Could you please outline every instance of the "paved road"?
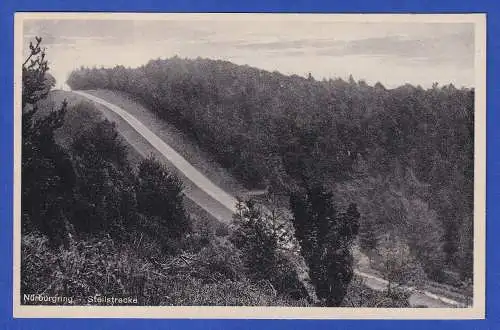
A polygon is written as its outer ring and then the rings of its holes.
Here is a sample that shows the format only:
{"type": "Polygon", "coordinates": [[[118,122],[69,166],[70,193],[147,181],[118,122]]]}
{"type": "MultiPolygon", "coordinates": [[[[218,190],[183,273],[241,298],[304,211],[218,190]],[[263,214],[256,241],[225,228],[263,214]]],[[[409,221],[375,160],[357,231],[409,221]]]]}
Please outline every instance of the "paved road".
{"type": "MultiPolygon", "coordinates": [[[[211,197],[233,213],[235,212],[236,199],[216,185],[194,167],[183,157],[168,145],[136,118],[121,108],[100,98],[81,91],[72,91],[109,109],[126,121],[133,129],[143,137],[186,177],[202,191],[211,197]]],[[[413,293],[410,299],[410,303],[414,306],[422,305],[429,307],[459,307],[463,305],[458,302],[442,296],[437,295],[427,291],[421,291],[410,287],[405,287],[413,293]]],[[[387,281],[374,275],[359,271],[354,271],[357,275],[363,277],[367,286],[374,290],[383,291],[387,285],[387,281]]],[[[202,207],[210,212],[210,208],[205,203],[202,207]]],[[[191,198],[196,202],[196,198],[191,198]]]]}

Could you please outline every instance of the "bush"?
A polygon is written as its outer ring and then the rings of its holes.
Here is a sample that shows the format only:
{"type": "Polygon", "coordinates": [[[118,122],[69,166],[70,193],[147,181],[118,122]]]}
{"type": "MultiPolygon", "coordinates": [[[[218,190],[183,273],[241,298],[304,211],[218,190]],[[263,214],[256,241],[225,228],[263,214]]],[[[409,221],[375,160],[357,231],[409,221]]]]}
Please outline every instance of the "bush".
{"type": "Polygon", "coordinates": [[[46,291],[48,285],[53,281],[52,277],[58,261],[58,255],[49,249],[48,238],[38,233],[31,233],[29,234],[23,234],[21,238],[21,293],[41,293],[46,291]]]}
{"type": "Polygon", "coordinates": [[[267,288],[263,285],[254,284],[248,280],[234,281],[227,280],[219,282],[204,284],[199,280],[191,278],[173,280],[169,293],[165,300],[165,304],[169,305],[200,306],[288,306],[292,307],[309,306],[305,300],[294,300],[281,295],[276,295],[272,289],[267,288]]]}
{"type": "Polygon", "coordinates": [[[290,229],[286,227],[287,219],[276,209],[271,210],[251,200],[245,202],[241,201],[237,204],[238,211],[234,216],[234,224],[229,238],[241,252],[247,276],[255,282],[262,282],[266,284],[278,293],[291,296],[296,299],[307,298],[308,294],[298,274],[298,265],[292,262],[293,249],[289,248],[292,244],[290,229]]]}
{"type": "Polygon", "coordinates": [[[231,242],[226,239],[215,237],[208,244],[207,246],[200,251],[199,256],[200,260],[206,261],[206,266],[207,274],[210,274],[212,279],[233,280],[238,280],[244,277],[245,272],[243,263],[241,257],[241,252],[235,248],[231,242]]]}
{"type": "Polygon", "coordinates": [[[73,195],[75,202],[74,208],[70,220],[74,226],[77,234],[83,234],[110,233],[114,238],[126,240],[131,227],[137,220],[137,204],[135,196],[135,177],[127,161],[127,148],[119,136],[114,124],[108,121],[103,121],[94,125],[89,129],[74,137],[70,150],[73,164],[77,178],[77,183],[73,195]]]}
{"type": "Polygon", "coordinates": [[[75,304],[89,304],[87,297],[96,295],[120,297],[136,297],[139,305],[179,305],[192,306],[196,305],[225,306],[293,306],[306,305],[305,300],[298,301],[277,293],[264,283],[253,283],[243,277],[237,252],[226,242],[217,241],[198,254],[190,256],[174,256],[159,258],[142,258],[128,245],[118,245],[108,238],[104,237],[72,242],[68,249],[60,248],[50,249],[47,238],[36,233],[22,236],[21,294],[44,294],[50,296],[75,296],[75,304]]]}
{"type": "Polygon", "coordinates": [[[61,295],[74,297],[78,304],[87,304],[87,297],[97,295],[121,297],[132,296],[143,299],[143,294],[144,285],[151,270],[151,265],[139,259],[129,250],[117,245],[109,238],[93,239],[86,241],[73,242],[68,249],[61,248],[55,249],[49,249],[46,237],[31,234],[22,236],[22,268],[21,272],[22,284],[21,288],[22,294],[45,294],[51,296],[61,295]]]}
{"type": "Polygon", "coordinates": [[[341,306],[346,307],[365,307],[388,308],[405,308],[410,307],[409,300],[409,293],[398,289],[392,290],[390,293],[386,291],[378,291],[371,289],[365,285],[363,280],[355,275],[349,286],[347,293],[341,306]]]}
{"type": "Polygon", "coordinates": [[[421,285],[427,278],[425,273],[420,263],[414,255],[406,242],[399,237],[387,235],[381,242],[373,259],[373,268],[381,272],[382,276],[388,281],[387,289],[390,293],[392,290],[393,286],[405,285],[416,286],[421,285]]]}
{"type": "Polygon", "coordinates": [[[138,181],[137,186],[137,201],[139,211],[149,216],[157,217],[160,226],[158,235],[166,237],[175,240],[181,240],[191,230],[189,218],[184,208],[182,191],[183,189],[182,181],[176,176],[168,171],[165,166],[153,158],[147,158],[140,162],[137,177],[138,181]]]}

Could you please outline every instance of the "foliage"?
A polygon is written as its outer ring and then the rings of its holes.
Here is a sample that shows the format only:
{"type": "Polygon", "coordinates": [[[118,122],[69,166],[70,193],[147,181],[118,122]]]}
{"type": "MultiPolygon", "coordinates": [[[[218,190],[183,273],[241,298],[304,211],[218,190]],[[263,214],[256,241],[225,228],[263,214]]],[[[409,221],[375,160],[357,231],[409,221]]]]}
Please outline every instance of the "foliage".
{"type": "Polygon", "coordinates": [[[265,279],[270,278],[273,271],[273,267],[276,262],[276,255],[278,244],[277,238],[274,231],[271,231],[265,218],[252,200],[250,200],[245,203],[239,202],[237,206],[238,211],[234,216],[234,220],[238,228],[234,232],[232,239],[236,247],[244,251],[247,267],[251,267],[256,279],[265,279]]]}
{"type": "Polygon", "coordinates": [[[230,238],[233,243],[242,253],[242,257],[247,273],[252,280],[259,282],[268,282],[273,289],[282,294],[288,294],[298,299],[308,297],[307,292],[297,273],[297,267],[291,259],[294,247],[291,228],[287,228],[287,221],[274,205],[269,205],[271,209],[257,203],[250,199],[245,202],[239,201],[237,205],[237,212],[234,216],[234,222],[232,234],[230,238]]]}
{"type": "MultiPolygon", "coordinates": [[[[181,183],[153,159],[147,159],[142,163],[136,175],[128,162],[128,152],[113,124],[105,120],[84,122],[69,138],[63,139],[64,147],[56,142],[55,133],[63,126],[68,104],[64,101],[60,110],[39,112],[39,105],[49,106],[45,99],[54,83],[52,77],[47,75],[48,67],[44,51],[40,49],[41,38],[36,37],[37,45],[30,44],[31,53],[23,65],[23,101],[22,198],[22,234],[27,246],[37,246],[42,254],[39,260],[30,259],[35,252],[28,250],[23,250],[22,292],[29,293],[39,292],[39,277],[51,275],[60,286],[43,289],[70,294],[76,289],[80,294],[100,287],[103,273],[91,273],[93,278],[83,279],[82,267],[114,267],[118,269],[117,263],[128,259],[129,255],[116,255],[113,260],[107,260],[113,244],[132,244],[136,247],[142,247],[141,254],[145,257],[157,256],[159,249],[170,252],[172,246],[179,246],[182,239],[189,230],[189,218],[184,210],[181,183]],[[97,265],[99,253],[103,253],[104,259],[97,265]],[[85,239],[93,249],[85,250],[85,239]],[[88,287],[80,287],[79,281],[87,282],[88,287]]],[[[114,284],[106,283],[106,288],[113,286],[111,294],[120,285],[135,286],[133,279],[122,273],[116,275],[114,284]]],[[[87,111],[88,105],[68,109],[72,111],[87,111]]],[[[124,292],[122,288],[115,292],[124,292]]]]}
{"type": "Polygon", "coordinates": [[[460,270],[460,275],[461,279],[468,283],[468,286],[471,286],[472,281],[472,277],[468,277],[473,273],[473,268],[474,256],[473,251],[474,246],[473,221],[474,220],[470,219],[462,223],[458,233],[459,241],[457,254],[458,256],[457,264],[461,265],[460,270]]]}
{"type": "Polygon", "coordinates": [[[190,278],[175,281],[172,290],[170,288],[171,296],[167,296],[169,305],[211,306],[266,306],[309,307],[307,301],[303,300],[295,300],[285,296],[275,294],[272,289],[262,284],[256,284],[247,280],[237,281],[225,281],[216,283],[202,284],[197,280],[190,278]]]}
{"type": "Polygon", "coordinates": [[[359,231],[359,238],[358,236],[360,247],[365,251],[371,251],[375,249],[377,247],[379,239],[376,235],[377,230],[372,221],[365,221],[367,222],[363,222],[359,231]]]}
{"type": "Polygon", "coordinates": [[[400,238],[392,237],[388,235],[381,242],[377,249],[377,255],[375,268],[381,272],[384,279],[388,280],[387,289],[388,293],[391,293],[393,286],[403,285],[412,286],[417,286],[423,283],[426,277],[420,264],[412,254],[408,245],[403,242],[400,238]]]}
{"type": "Polygon", "coordinates": [[[406,274],[418,268],[397,263],[399,254],[433,276],[443,263],[459,270],[463,279],[472,275],[473,107],[474,91],[447,86],[426,90],[408,85],[392,90],[350,81],[335,80],[321,81],[277,74],[220,61],[171,59],[152,61],[140,68],[82,69],[72,72],[68,82],[72,88],[108,88],[126,91],[141,99],[163,119],[173,121],[251,187],[267,187],[290,196],[294,230],[290,231],[288,217],[250,202],[239,205],[235,228],[228,239],[210,233],[191,235],[192,225],[184,207],[181,182],[153,158],[145,159],[135,173],[128,163],[128,152],[111,122],[83,123],[65,147],[56,143],[55,133],[62,128],[68,108],[67,104],[43,117],[38,113],[38,106],[54,84],[38,37],[23,67],[22,268],[22,293],[71,294],[80,297],[94,294],[137,295],[143,304],[176,305],[305,305],[304,282],[298,266],[294,232],[318,295],[325,306],[354,305],[406,306],[405,293],[391,289],[381,303],[378,295],[372,292],[364,305],[356,297],[365,296],[365,289],[353,282],[351,246],[361,222],[362,244],[366,250],[377,248],[386,261],[387,276],[394,282],[404,282],[417,276],[406,274]],[[383,240],[383,232],[399,235],[394,248],[383,240]],[[346,212],[337,212],[333,199],[349,206],[346,212]],[[332,194],[342,187],[353,190],[343,194],[332,194]]]}
{"type": "Polygon", "coordinates": [[[140,262],[127,249],[119,249],[111,239],[104,237],[95,238],[88,241],[82,241],[72,242],[67,249],[61,247],[55,251],[48,247],[45,238],[29,234],[23,237],[22,246],[23,252],[22,269],[22,292],[29,293],[43,293],[50,296],[55,295],[71,296],[80,300],[80,304],[87,305],[87,297],[95,295],[109,295],[117,297],[137,296],[143,286],[148,265],[140,262]]]}
{"type": "Polygon", "coordinates": [[[350,284],[345,298],[342,304],[343,307],[363,307],[386,308],[407,308],[411,307],[409,303],[409,293],[399,289],[395,288],[390,291],[379,291],[373,290],[366,286],[363,279],[355,276],[350,284]]]}
{"type": "MultiPolygon", "coordinates": [[[[293,299],[276,293],[263,283],[254,283],[244,278],[231,280],[223,277],[212,278],[217,275],[208,271],[213,269],[209,264],[213,263],[213,258],[206,259],[208,255],[203,253],[188,259],[183,257],[164,257],[160,262],[140,257],[130,244],[119,244],[106,237],[97,237],[86,240],[72,241],[67,248],[54,249],[49,246],[45,237],[35,234],[28,234],[22,236],[21,291],[27,293],[44,294],[50,296],[61,295],[74,297],[76,304],[84,305],[89,304],[88,297],[93,295],[137,298],[138,304],[149,306],[155,305],[198,306],[202,305],[221,306],[306,306],[307,302],[293,299]]],[[[216,248],[212,254],[217,257],[220,250],[216,248]]]]}
{"type": "Polygon", "coordinates": [[[29,46],[30,52],[22,66],[22,106],[23,111],[27,105],[35,106],[38,101],[45,98],[55,84],[55,79],[46,72],[49,70],[48,62],[45,57],[45,50],[40,47],[42,40],[40,37],[36,37],[36,43],[30,42],[29,46]]]}
{"type": "Polygon", "coordinates": [[[401,240],[404,245],[408,245],[412,253],[417,259],[429,277],[434,280],[441,280],[443,275],[445,260],[444,242],[445,238],[443,224],[439,221],[437,213],[429,207],[429,203],[425,201],[429,192],[429,185],[421,183],[414,177],[413,172],[410,168],[402,169],[400,165],[395,164],[394,168],[398,169],[393,177],[362,177],[347,183],[338,184],[335,189],[336,196],[342,196],[342,203],[346,204],[351,201],[356,202],[361,212],[359,242],[364,252],[371,255],[370,251],[375,251],[387,235],[401,240]]]}
{"type": "Polygon", "coordinates": [[[310,269],[310,276],[319,298],[323,300],[327,306],[339,306],[342,302],[353,275],[351,246],[358,232],[359,226],[358,221],[360,216],[355,205],[351,204],[345,213],[338,214],[332,202],[332,194],[326,192],[321,186],[312,186],[304,194],[296,193],[291,196],[290,203],[294,216],[295,233],[302,249],[302,253],[310,269]]]}
{"type": "MultiPolygon", "coordinates": [[[[64,126],[64,116],[68,107],[65,102],[61,111],[38,114],[38,105],[49,107],[46,96],[53,82],[45,73],[47,66],[41,59],[24,71],[24,99],[31,102],[24,107],[23,124],[24,128],[23,173],[23,203],[26,207],[23,220],[21,286],[21,293],[74,296],[77,304],[88,304],[87,297],[95,295],[126,296],[138,297],[139,304],[180,305],[278,305],[282,306],[307,304],[298,297],[291,299],[287,293],[276,292],[273,285],[261,278],[249,277],[239,250],[223,236],[227,229],[215,225],[205,241],[190,234],[191,222],[184,207],[181,181],[153,158],[144,159],[139,165],[136,173],[129,165],[127,148],[119,136],[113,123],[94,119],[91,105],[80,103],[71,108],[70,124],[64,126]],[[52,210],[59,209],[60,216],[49,222],[52,214],[47,211],[40,214],[32,210],[46,210],[42,207],[52,210]],[[65,173],[60,165],[63,159],[69,176],[60,177],[65,173]],[[201,244],[194,250],[188,245],[195,241],[201,244]]],[[[279,276],[289,273],[286,263],[280,262],[279,276]]],[[[38,44],[33,50],[34,56],[38,53],[38,44]]]]}
{"type": "Polygon", "coordinates": [[[38,110],[37,101],[45,97],[53,85],[52,80],[47,80],[45,75],[49,69],[44,50],[40,49],[41,38],[37,38],[35,46],[30,42],[30,54],[24,63],[22,69],[23,78],[22,99],[23,114],[22,119],[22,176],[23,180],[22,191],[22,226],[23,232],[38,230],[50,237],[52,244],[57,245],[65,242],[67,234],[67,218],[70,211],[72,198],[71,193],[74,183],[74,173],[67,153],[54,141],[54,131],[61,126],[66,112],[67,104],[63,103],[61,108],[42,118],[35,118],[38,110]]]}
{"type": "MultiPolygon", "coordinates": [[[[439,279],[443,271],[442,266],[445,260],[443,249],[443,238],[444,234],[442,228],[437,220],[436,212],[430,209],[426,203],[419,199],[411,199],[408,201],[403,198],[405,213],[407,221],[405,235],[407,241],[410,249],[424,269],[426,274],[435,279],[439,279]]],[[[472,251],[472,249],[467,250],[472,251]]]]}
{"type": "Polygon", "coordinates": [[[244,277],[245,272],[241,250],[235,248],[229,240],[222,238],[213,238],[200,252],[201,260],[207,261],[207,272],[217,279],[228,280],[238,280],[244,277]]]}
{"type": "Polygon", "coordinates": [[[137,199],[139,211],[149,216],[158,217],[160,230],[157,234],[158,236],[178,240],[188,233],[190,229],[189,219],[184,208],[182,191],[183,187],[181,180],[173,174],[167,171],[166,167],[153,158],[150,157],[143,160],[139,165],[138,174],[137,199]]]}
{"type": "Polygon", "coordinates": [[[118,238],[126,235],[126,230],[131,227],[137,216],[134,181],[135,177],[127,162],[127,151],[125,146],[119,138],[113,123],[102,121],[74,138],[70,151],[72,155],[73,166],[77,175],[77,185],[74,193],[75,203],[72,223],[78,233],[90,233],[107,232],[118,238]]]}
{"type": "MultiPolygon", "coordinates": [[[[427,255],[444,253],[444,268],[460,270],[464,277],[472,277],[471,266],[472,225],[473,203],[474,89],[457,89],[453,85],[437,86],[427,89],[418,86],[406,85],[393,89],[387,89],[379,83],[372,87],[362,81],[334,79],[318,81],[311,77],[289,76],[225,62],[205,59],[187,60],[175,57],[167,60],[154,60],[134,70],[120,66],[110,69],[82,68],[69,75],[68,84],[75,89],[111,89],[124,91],[141,100],[161,118],[174,123],[181,129],[190,134],[199,145],[212,153],[223,166],[229,169],[250,187],[273,186],[277,191],[290,192],[302,187],[305,181],[315,180],[333,191],[343,182],[359,182],[354,186],[358,206],[362,209],[361,234],[370,249],[376,244],[378,234],[367,233],[375,227],[364,222],[378,219],[381,212],[394,213],[388,204],[381,201],[367,199],[371,189],[384,194],[391,191],[385,182],[402,172],[411,173],[417,182],[428,186],[424,195],[411,190],[411,182],[395,190],[403,193],[408,201],[419,199],[435,214],[431,219],[441,236],[438,250],[432,245],[421,244],[427,249],[427,255]],[[459,233],[468,233],[466,239],[460,239],[459,233]],[[361,173],[354,169],[363,162],[361,173]]],[[[406,227],[417,215],[407,214],[411,217],[390,225],[397,235],[412,232],[406,227]]],[[[425,270],[437,278],[432,265],[425,270]]]]}

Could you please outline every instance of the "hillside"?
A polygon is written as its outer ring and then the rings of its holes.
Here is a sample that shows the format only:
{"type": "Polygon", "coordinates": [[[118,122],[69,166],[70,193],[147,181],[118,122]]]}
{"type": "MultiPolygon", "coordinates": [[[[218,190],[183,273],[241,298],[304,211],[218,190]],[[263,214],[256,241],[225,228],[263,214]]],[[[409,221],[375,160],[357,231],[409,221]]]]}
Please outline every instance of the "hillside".
{"type": "MultiPolygon", "coordinates": [[[[124,93],[117,93],[110,91],[99,90],[99,91],[78,92],[74,93],[95,101],[95,105],[105,112],[115,112],[129,121],[124,124],[118,123],[117,128],[121,134],[125,135],[133,148],[143,152],[143,144],[135,139],[131,140],[130,127],[144,135],[152,145],[160,150],[164,148],[151,138],[152,134],[159,136],[165,141],[174,141],[175,147],[180,155],[175,157],[183,156],[189,158],[202,160],[207,155],[201,154],[193,154],[189,140],[180,131],[165,129],[165,122],[161,126],[156,122],[151,123],[148,118],[154,118],[153,114],[136,102],[132,100],[124,93]],[[137,125],[137,121],[143,123],[148,126],[137,125]],[[144,130],[150,129],[154,130],[146,134],[144,130]],[[115,104],[120,104],[119,110],[115,104]],[[112,104],[105,100],[112,100],[112,104]],[[99,94],[99,98],[94,97],[99,94]],[[105,109],[100,105],[104,105],[105,109]]],[[[459,302],[466,302],[460,294],[453,294],[454,288],[442,286],[437,297],[432,292],[436,291],[432,288],[430,293],[422,292],[414,292],[409,299],[412,306],[419,305],[424,305],[432,307],[445,307],[457,304],[452,301],[446,302],[446,297],[450,297],[459,302]]],[[[359,275],[363,278],[371,289],[384,291],[387,285],[383,279],[384,275],[371,268],[360,251],[356,250],[354,262],[359,275]]],[[[211,189],[202,182],[196,179],[197,175],[188,174],[183,179],[184,183],[191,182],[201,189],[211,189]]],[[[258,198],[265,204],[272,208],[274,204],[264,195],[258,198]]],[[[307,269],[299,262],[298,269],[302,269],[301,275],[307,282],[307,269]]],[[[183,164],[175,161],[175,167],[185,173],[188,169],[183,164]]],[[[164,155],[160,155],[160,159],[167,162],[172,156],[169,150],[164,155]]],[[[192,195],[185,188],[184,195],[191,199],[192,195]]],[[[204,167],[204,172],[211,176],[207,171],[211,171],[209,167],[204,167]]],[[[427,282],[423,289],[432,283],[427,282]]],[[[232,209],[234,205],[230,205],[226,208],[232,209]]],[[[300,261],[302,259],[294,257],[295,260],[300,261]]],[[[210,195],[203,198],[210,199],[210,195]]],[[[193,200],[199,204],[200,200],[193,200]]],[[[214,209],[210,207],[210,213],[214,209]]],[[[223,222],[228,221],[222,218],[223,222]]]]}
{"type": "Polygon", "coordinates": [[[376,255],[395,248],[393,241],[406,245],[427,276],[435,280],[459,285],[472,275],[473,114],[474,90],[435,85],[430,89],[407,85],[389,91],[380,84],[370,86],[363,82],[335,80],[318,81],[295,76],[289,76],[225,62],[202,59],[190,60],[174,58],[166,60],[156,60],[136,69],[129,69],[119,66],[112,69],[82,69],[73,72],[67,82],[74,89],[109,89],[126,92],[152,110],[163,120],[176,126],[233,175],[251,189],[268,188],[286,196],[313,184],[320,184],[330,191],[339,205],[357,204],[361,214],[360,244],[365,251],[376,255]]]}
{"type": "MultiPolygon", "coordinates": [[[[70,231],[72,237],[66,248],[53,249],[51,234],[41,236],[39,231],[28,231],[23,234],[23,290],[29,292],[40,289],[53,294],[68,293],[60,290],[65,286],[75,294],[75,299],[82,303],[85,295],[92,294],[115,295],[132,294],[138,297],[139,304],[147,305],[158,304],[187,305],[251,305],[308,306],[304,299],[293,298],[276,292],[273,286],[269,288],[266,283],[254,282],[245,276],[246,271],[241,268],[239,253],[227,240],[228,232],[202,214],[196,204],[185,201],[185,206],[190,215],[193,227],[194,237],[185,243],[190,246],[180,254],[159,254],[154,251],[158,243],[152,235],[147,238],[152,246],[143,245],[134,237],[126,238],[113,237],[117,234],[110,231],[112,240],[97,233],[87,236],[82,227],[70,231]],[[100,281],[101,267],[114,267],[115,271],[109,274],[115,281],[94,285],[100,281]],[[57,274],[62,269],[71,270],[65,273],[67,280],[56,280],[57,274]],[[48,288],[38,287],[38,283],[52,282],[48,288]],[[106,258],[99,262],[102,251],[106,251],[106,258]],[[211,274],[209,278],[199,277],[207,271],[211,274]],[[154,294],[145,293],[155,286],[154,294]],[[122,290],[114,287],[122,282],[122,290]],[[42,278],[47,280],[40,282],[34,278],[42,278]],[[147,291],[138,291],[137,285],[147,291]],[[87,274],[83,279],[81,273],[87,274]]],[[[87,132],[94,132],[106,119],[113,120],[122,137],[117,139],[126,149],[127,162],[133,167],[140,166],[143,156],[137,140],[127,146],[132,136],[110,111],[96,105],[73,93],[56,90],[48,94],[47,98],[38,103],[37,119],[43,120],[59,109],[64,99],[67,103],[67,110],[62,125],[54,131],[55,141],[70,153],[74,153],[75,141],[84,135],[88,144],[97,143],[101,140],[93,140],[87,132]]],[[[406,303],[397,296],[389,298],[366,287],[359,279],[351,285],[345,302],[346,306],[392,306],[406,303]]],[[[290,279],[287,279],[287,286],[291,285],[290,279]]],[[[286,272],[292,271],[288,266],[286,272]]]]}
{"type": "MultiPolygon", "coordinates": [[[[60,153],[68,155],[73,168],[72,187],[65,187],[64,219],[46,219],[43,212],[36,217],[28,212],[23,220],[22,251],[22,293],[69,294],[81,304],[87,304],[86,297],[92,295],[135,296],[139,305],[263,305],[296,306],[309,304],[302,296],[292,298],[287,294],[276,292],[265,283],[253,282],[243,267],[242,253],[229,242],[228,229],[187,199],[177,198],[179,217],[189,221],[189,228],[182,230],[181,236],[174,235],[174,227],[164,220],[173,221],[169,206],[173,199],[169,192],[161,189],[173,189],[175,180],[167,184],[148,180],[159,180],[149,176],[156,171],[167,171],[162,166],[140,154],[143,150],[127,143],[131,137],[119,122],[111,123],[112,113],[71,92],[53,91],[37,104],[34,126],[48,125],[48,119],[65,108],[64,118],[53,132],[55,145],[61,146],[60,153]],[[144,184],[152,184],[155,188],[148,193],[144,184]],[[154,215],[160,209],[167,213],[161,216],[154,215]],[[49,227],[45,226],[46,221],[52,221],[49,227]],[[64,278],[59,276],[64,270],[64,278]],[[115,129],[120,129],[120,136],[115,129]]],[[[25,189],[33,189],[30,183],[41,186],[49,183],[47,176],[40,176],[25,184],[25,189]]],[[[34,207],[38,199],[30,192],[34,207]]],[[[47,198],[56,198],[53,191],[47,198]]],[[[54,157],[46,155],[48,161],[54,157]]]]}

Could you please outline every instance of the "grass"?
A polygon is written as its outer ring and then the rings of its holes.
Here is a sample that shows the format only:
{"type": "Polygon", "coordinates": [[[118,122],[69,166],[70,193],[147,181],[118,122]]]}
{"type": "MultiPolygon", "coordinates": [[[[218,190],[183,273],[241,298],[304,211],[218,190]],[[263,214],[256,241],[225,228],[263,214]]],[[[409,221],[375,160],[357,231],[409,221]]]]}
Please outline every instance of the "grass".
{"type": "Polygon", "coordinates": [[[34,233],[22,237],[21,289],[24,294],[43,294],[49,296],[74,296],[74,304],[83,305],[89,304],[87,298],[93,295],[137,298],[138,304],[150,306],[156,305],[193,306],[209,305],[214,306],[307,306],[307,301],[295,300],[276,294],[262,283],[253,283],[244,278],[230,279],[219,276],[209,268],[217,259],[206,259],[207,253],[203,250],[188,259],[170,255],[157,262],[152,262],[143,257],[128,244],[118,244],[106,237],[101,237],[71,242],[69,247],[54,250],[48,247],[47,239],[34,233]]]}

